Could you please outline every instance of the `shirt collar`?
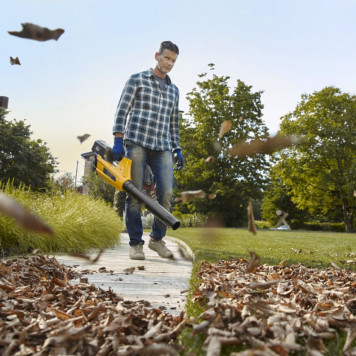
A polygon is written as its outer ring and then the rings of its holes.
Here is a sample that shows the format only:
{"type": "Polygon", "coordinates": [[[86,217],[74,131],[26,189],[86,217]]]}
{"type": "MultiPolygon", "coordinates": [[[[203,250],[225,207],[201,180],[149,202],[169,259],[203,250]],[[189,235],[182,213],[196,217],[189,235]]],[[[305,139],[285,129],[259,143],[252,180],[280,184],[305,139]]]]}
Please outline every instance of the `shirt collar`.
{"type": "MultiPolygon", "coordinates": [[[[147,77],[151,77],[154,78],[153,71],[153,70],[151,67],[150,69],[144,72],[144,76],[145,74],[147,77]]],[[[166,81],[167,85],[170,85],[171,84],[171,80],[169,76],[167,74],[166,76],[166,81]]]]}

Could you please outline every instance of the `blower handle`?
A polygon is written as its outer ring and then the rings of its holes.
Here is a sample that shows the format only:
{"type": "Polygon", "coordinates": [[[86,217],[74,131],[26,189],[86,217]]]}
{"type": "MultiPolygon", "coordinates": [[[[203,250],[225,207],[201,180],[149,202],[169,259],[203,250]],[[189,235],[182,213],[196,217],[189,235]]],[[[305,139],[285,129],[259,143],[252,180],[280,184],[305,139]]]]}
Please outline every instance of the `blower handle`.
{"type": "Polygon", "coordinates": [[[175,230],[180,226],[180,222],[168,211],[161,205],[156,201],[151,198],[145,194],[131,181],[127,180],[123,185],[123,189],[138,201],[143,203],[145,207],[155,215],[161,222],[175,230]]]}

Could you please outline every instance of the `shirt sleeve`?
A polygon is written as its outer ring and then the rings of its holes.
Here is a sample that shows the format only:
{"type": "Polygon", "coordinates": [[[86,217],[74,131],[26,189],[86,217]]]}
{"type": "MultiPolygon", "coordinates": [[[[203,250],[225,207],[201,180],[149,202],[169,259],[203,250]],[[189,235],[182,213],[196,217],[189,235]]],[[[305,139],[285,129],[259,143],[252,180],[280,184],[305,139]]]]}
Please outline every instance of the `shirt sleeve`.
{"type": "Polygon", "coordinates": [[[179,126],[179,92],[177,88],[177,96],[176,101],[173,108],[170,123],[170,131],[172,142],[172,151],[176,150],[176,149],[180,148],[179,126]]]}
{"type": "Polygon", "coordinates": [[[118,132],[124,133],[124,128],[125,130],[127,116],[131,110],[133,102],[135,98],[136,92],[136,88],[137,88],[135,79],[132,75],[126,83],[122,93],[116,110],[114,124],[113,129],[113,133],[118,132]]]}

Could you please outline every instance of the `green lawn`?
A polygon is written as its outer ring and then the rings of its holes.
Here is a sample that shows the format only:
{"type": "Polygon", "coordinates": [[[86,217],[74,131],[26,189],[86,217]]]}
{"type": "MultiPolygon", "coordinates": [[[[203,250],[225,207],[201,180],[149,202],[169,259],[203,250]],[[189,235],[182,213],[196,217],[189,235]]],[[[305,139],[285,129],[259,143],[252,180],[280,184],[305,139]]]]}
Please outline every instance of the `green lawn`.
{"type": "Polygon", "coordinates": [[[331,261],[343,268],[347,268],[356,270],[356,265],[345,262],[352,260],[356,261],[356,234],[325,232],[258,230],[256,236],[244,229],[228,228],[181,228],[174,231],[170,229],[167,231],[167,235],[178,238],[186,243],[191,248],[195,255],[197,264],[202,261],[208,261],[213,262],[231,257],[245,258],[249,258],[249,251],[253,251],[259,255],[261,259],[261,264],[265,263],[273,265],[285,260],[285,264],[290,264],[301,263],[307,266],[322,267],[330,266],[331,261]]]}
{"type": "MultiPolygon", "coordinates": [[[[356,261],[356,234],[321,232],[291,231],[259,230],[255,236],[246,229],[220,228],[181,228],[174,231],[168,230],[167,235],[178,238],[186,243],[192,250],[196,257],[190,282],[191,288],[188,298],[186,309],[188,316],[200,320],[199,316],[204,310],[204,306],[196,302],[191,301],[194,291],[199,283],[198,275],[200,263],[204,261],[209,262],[216,262],[221,259],[240,258],[250,259],[249,251],[253,251],[259,255],[261,259],[260,264],[278,265],[283,260],[285,265],[290,265],[302,263],[305,267],[329,268],[332,262],[342,268],[356,270],[356,263],[347,263],[347,261],[356,261]]],[[[204,355],[205,353],[202,349],[205,338],[204,333],[193,334],[191,328],[185,328],[180,336],[180,340],[185,349],[184,356],[193,355],[204,355]]],[[[343,330],[338,330],[335,338],[325,343],[328,351],[324,354],[330,356],[342,355],[342,348],[347,337],[343,330]]],[[[242,351],[239,347],[234,348],[224,347],[221,355],[228,355],[233,351],[242,351]]],[[[292,355],[306,355],[303,351],[292,355]]],[[[355,347],[355,340],[352,347],[355,347]]]]}

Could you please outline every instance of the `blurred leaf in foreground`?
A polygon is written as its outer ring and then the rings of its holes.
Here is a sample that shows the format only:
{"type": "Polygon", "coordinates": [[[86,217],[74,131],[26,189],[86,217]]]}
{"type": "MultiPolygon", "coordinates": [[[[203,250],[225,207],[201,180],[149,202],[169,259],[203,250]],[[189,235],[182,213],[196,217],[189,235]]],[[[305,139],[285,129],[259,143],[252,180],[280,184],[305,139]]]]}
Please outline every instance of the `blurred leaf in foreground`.
{"type": "Polygon", "coordinates": [[[16,222],[19,226],[25,230],[29,231],[48,235],[53,237],[54,233],[52,228],[45,223],[37,216],[29,212],[18,203],[9,197],[0,192],[0,212],[10,217],[14,218],[16,222]]]}
{"type": "Polygon", "coordinates": [[[58,40],[61,35],[65,32],[64,29],[59,28],[54,30],[51,30],[45,27],[43,27],[30,23],[22,23],[22,30],[20,31],[8,31],[9,34],[17,37],[31,39],[39,41],[43,41],[52,40],[50,39],[58,40]]]}

